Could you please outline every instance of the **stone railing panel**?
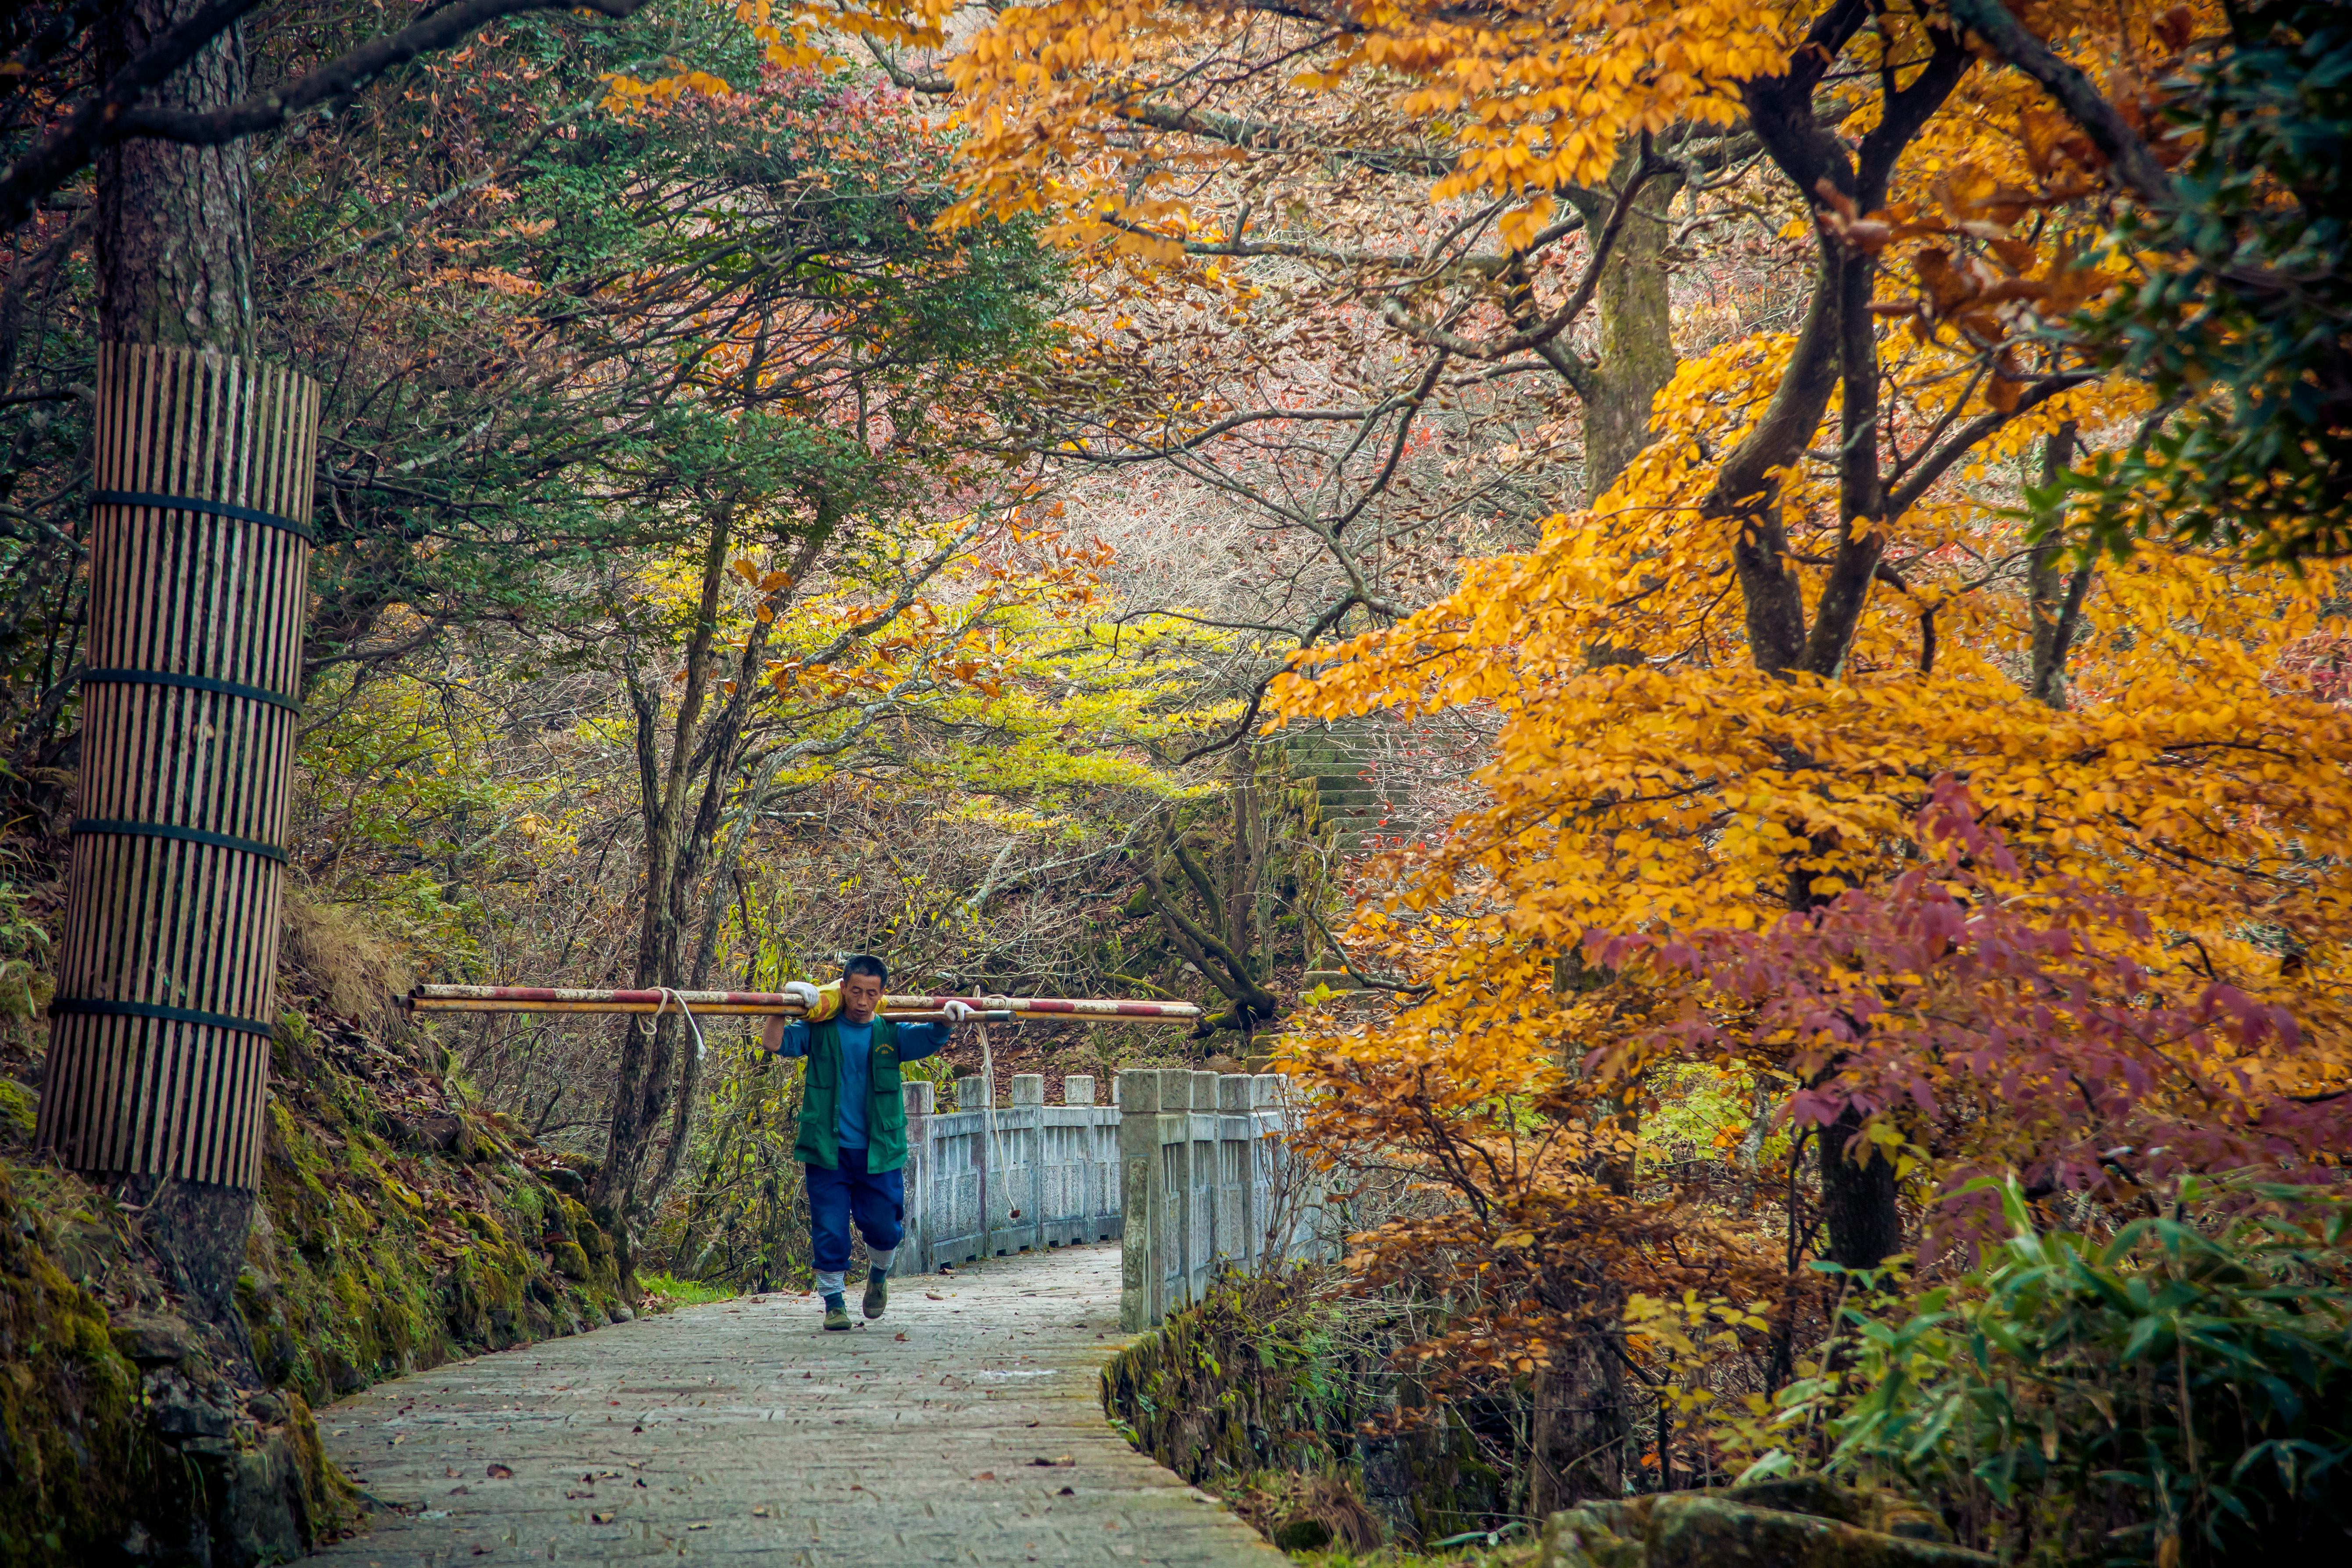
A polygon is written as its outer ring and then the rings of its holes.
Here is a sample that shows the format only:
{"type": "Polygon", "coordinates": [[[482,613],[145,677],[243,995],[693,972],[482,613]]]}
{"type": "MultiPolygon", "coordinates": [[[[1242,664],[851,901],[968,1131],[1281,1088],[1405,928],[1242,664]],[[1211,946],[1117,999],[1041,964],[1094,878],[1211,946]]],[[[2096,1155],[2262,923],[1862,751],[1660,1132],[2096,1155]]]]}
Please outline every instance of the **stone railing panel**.
{"type": "Polygon", "coordinates": [[[1297,1128],[1296,1108],[1282,1078],[1137,1068],[1120,1074],[1119,1154],[1129,1195],[1123,1224],[1122,1326],[1133,1331],[1158,1323],[1172,1309],[1206,1293],[1220,1268],[1260,1266],[1272,1256],[1303,1257],[1312,1244],[1313,1194],[1287,1191],[1284,1184],[1305,1176],[1285,1150],[1285,1138],[1297,1128]]]}
{"type": "Polygon", "coordinates": [[[1042,1075],[1018,1075],[1013,1079],[1011,1103],[987,1111],[982,1079],[958,1079],[958,1111],[936,1113],[932,1084],[906,1085],[908,1128],[906,1235],[893,1273],[933,1272],[940,1265],[1040,1248],[1110,1240],[1119,1236],[1121,1208],[1117,1161],[1118,1107],[1094,1105],[1092,1079],[1066,1079],[1064,1106],[1045,1105],[1042,1075]]]}
{"type": "Polygon", "coordinates": [[[1063,1104],[1047,1105],[1042,1075],[1015,1075],[1009,1103],[987,1110],[982,1079],[958,1079],[956,1111],[936,1110],[933,1084],[907,1084],[906,1236],[893,1272],[910,1275],[989,1257],[1118,1238],[1123,1247],[1122,1324],[1134,1330],[1159,1322],[1170,1309],[1202,1296],[1222,1267],[1259,1267],[1269,1256],[1302,1257],[1310,1244],[1314,1196],[1285,1139],[1296,1127],[1296,1105],[1282,1077],[1151,1068],[1122,1071],[1111,1084],[1110,1104],[1097,1104],[1096,1079],[1075,1074],[1063,1079],[1063,1104]]]}

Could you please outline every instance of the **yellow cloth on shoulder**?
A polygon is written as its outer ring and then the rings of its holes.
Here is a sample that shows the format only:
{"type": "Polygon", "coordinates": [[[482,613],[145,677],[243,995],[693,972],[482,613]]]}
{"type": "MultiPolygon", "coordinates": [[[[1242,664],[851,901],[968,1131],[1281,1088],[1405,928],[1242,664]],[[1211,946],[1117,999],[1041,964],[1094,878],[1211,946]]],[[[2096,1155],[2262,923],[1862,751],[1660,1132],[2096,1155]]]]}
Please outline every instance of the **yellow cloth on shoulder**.
{"type": "Polygon", "coordinates": [[[812,1024],[825,1021],[839,1014],[842,1007],[841,982],[836,981],[817,987],[818,1005],[804,1014],[804,1020],[812,1024]]]}

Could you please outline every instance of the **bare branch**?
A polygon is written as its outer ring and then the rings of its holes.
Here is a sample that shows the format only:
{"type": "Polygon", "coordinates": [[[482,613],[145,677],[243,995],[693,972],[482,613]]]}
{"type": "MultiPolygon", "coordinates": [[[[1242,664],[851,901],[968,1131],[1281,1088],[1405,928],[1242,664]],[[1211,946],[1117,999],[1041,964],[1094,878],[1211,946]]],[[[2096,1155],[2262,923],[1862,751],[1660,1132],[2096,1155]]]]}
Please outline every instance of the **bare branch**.
{"type": "Polygon", "coordinates": [[[1950,10],[1953,19],[1975,33],[2005,60],[2038,82],[2102,153],[2127,185],[2158,208],[2169,211],[2179,206],[2179,195],[2170,177],[2144,140],[2126,123],[2119,111],[2082,70],[2061,58],[2021,25],[2001,0],[1952,0],[1950,10]]]}
{"type": "Polygon", "coordinates": [[[1922,496],[1960,457],[2018,416],[2063,393],[2102,379],[2097,373],[2081,372],[2044,378],[2022,394],[2016,407],[2007,412],[1991,411],[1969,423],[1934,452],[1923,459],[1908,479],[1890,496],[1886,510],[1889,519],[1898,518],[1918,502],[1922,496]]]}

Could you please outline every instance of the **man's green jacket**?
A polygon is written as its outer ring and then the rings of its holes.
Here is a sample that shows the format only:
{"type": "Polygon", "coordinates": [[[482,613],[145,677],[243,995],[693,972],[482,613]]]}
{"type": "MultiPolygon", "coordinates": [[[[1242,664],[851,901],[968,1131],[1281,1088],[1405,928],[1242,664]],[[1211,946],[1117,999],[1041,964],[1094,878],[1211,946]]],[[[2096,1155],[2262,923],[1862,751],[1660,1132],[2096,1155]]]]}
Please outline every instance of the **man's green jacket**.
{"type": "Polygon", "coordinates": [[[845,1059],[839,1017],[813,1025],[799,1020],[786,1025],[776,1054],[786,1058],[805,1056],[808,1061],[794,1155],[804,1163],[837,1170],[845,1132],[856,1131],[860,1121],[866,1137],[866,1170],[874,1174],[901,1169],[907,1157],[907,1129],[902,1089],[901,1065],[932,1056],[946,1044],[948,1030],[932,1024],[898,1025],[887,1017],[876,1016],[863,1074],[845,1059]],[[863,1117],[851,1117],[845,1126],[843,1098],[845,1086],[854,1093],[863,1079],[863,1117]]]}

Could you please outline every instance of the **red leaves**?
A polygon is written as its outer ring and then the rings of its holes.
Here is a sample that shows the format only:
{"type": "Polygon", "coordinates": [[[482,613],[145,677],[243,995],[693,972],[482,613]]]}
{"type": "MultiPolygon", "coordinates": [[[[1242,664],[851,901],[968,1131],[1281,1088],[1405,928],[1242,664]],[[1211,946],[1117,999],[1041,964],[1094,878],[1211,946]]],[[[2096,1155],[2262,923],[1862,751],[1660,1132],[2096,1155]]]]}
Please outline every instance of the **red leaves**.
{"type": "Polygon", "coordinates": [[[1662,1047],[1741,1060],[1773,1059],[1805,1085],[1788,1107],[1793,1121],[1826,1128],[1851,1109],[1879,1121],[1904,1110],[1929,1120],[1906,1136],[1969,1152],[1937,1171],[1947,1194],[1984,1172],[2011,1165],[2032,1184],[2110,1193],[2186,1171],[2261,1163],[2283,1173],[2316,1173],[2352,1140],[2352,1096],[2333,1097],[2352,1077],[2352,1064],[2311,1049],[2289,1008],[2198,972],[2196,950],[2167,951],[2141,911],[2083,885],[2023,884],[2003,833],[1979,819],[1964,789],[1946,776],[1918,819],[1920,864],[1885,889],[1846,891],[1827,906],[1762,932],[1720,930],[1666,935],[1588,933],[1587,957],[1622,970],[1636,964],[1675,984],[1698,984],[1686,1010],[1653,1031],[1662,1047]]]}
{"type": "Polygon", "coordinates": [[[2061,148],[2028,129],[2029,156],[2044,188],[2030,191],[1963,163],[1938,181],[1934,212],[1902,205],[1865,215],[1826,178],[1817,184],[1819,225],[1852,253],[1876,255],[1893,242],[1908,239],[1939,240],[1916,250],[1911,259],[1920,291],[1911,299],[1872,301],[1874,316],[1913,320],[1915,333],[1926,342],[1942,324],[1956,327],[1971,342],[1994,354],[1986,400],[2003,413],[2017,408],[2029,380],[2007,343],[2013,331],[2031,315],[2054,320],[2070,314],[2113,282],[2106,274],[2081,265],[2063,248],[2045,259],[2033,239],[2015,233],[2016,226],[2035,214],[2087,195],[2091,186],[2060,170],[2061,148]]]}
{"type": "Polygon", "coordinates": [[[2185,5],[2177,5],[2163,14],[2155,23],[2154,29],[2158,38],[2171,53],[2177,55],[2185,50],[2193,37],[2194,21],[2190,8],[2185,5]]]}

